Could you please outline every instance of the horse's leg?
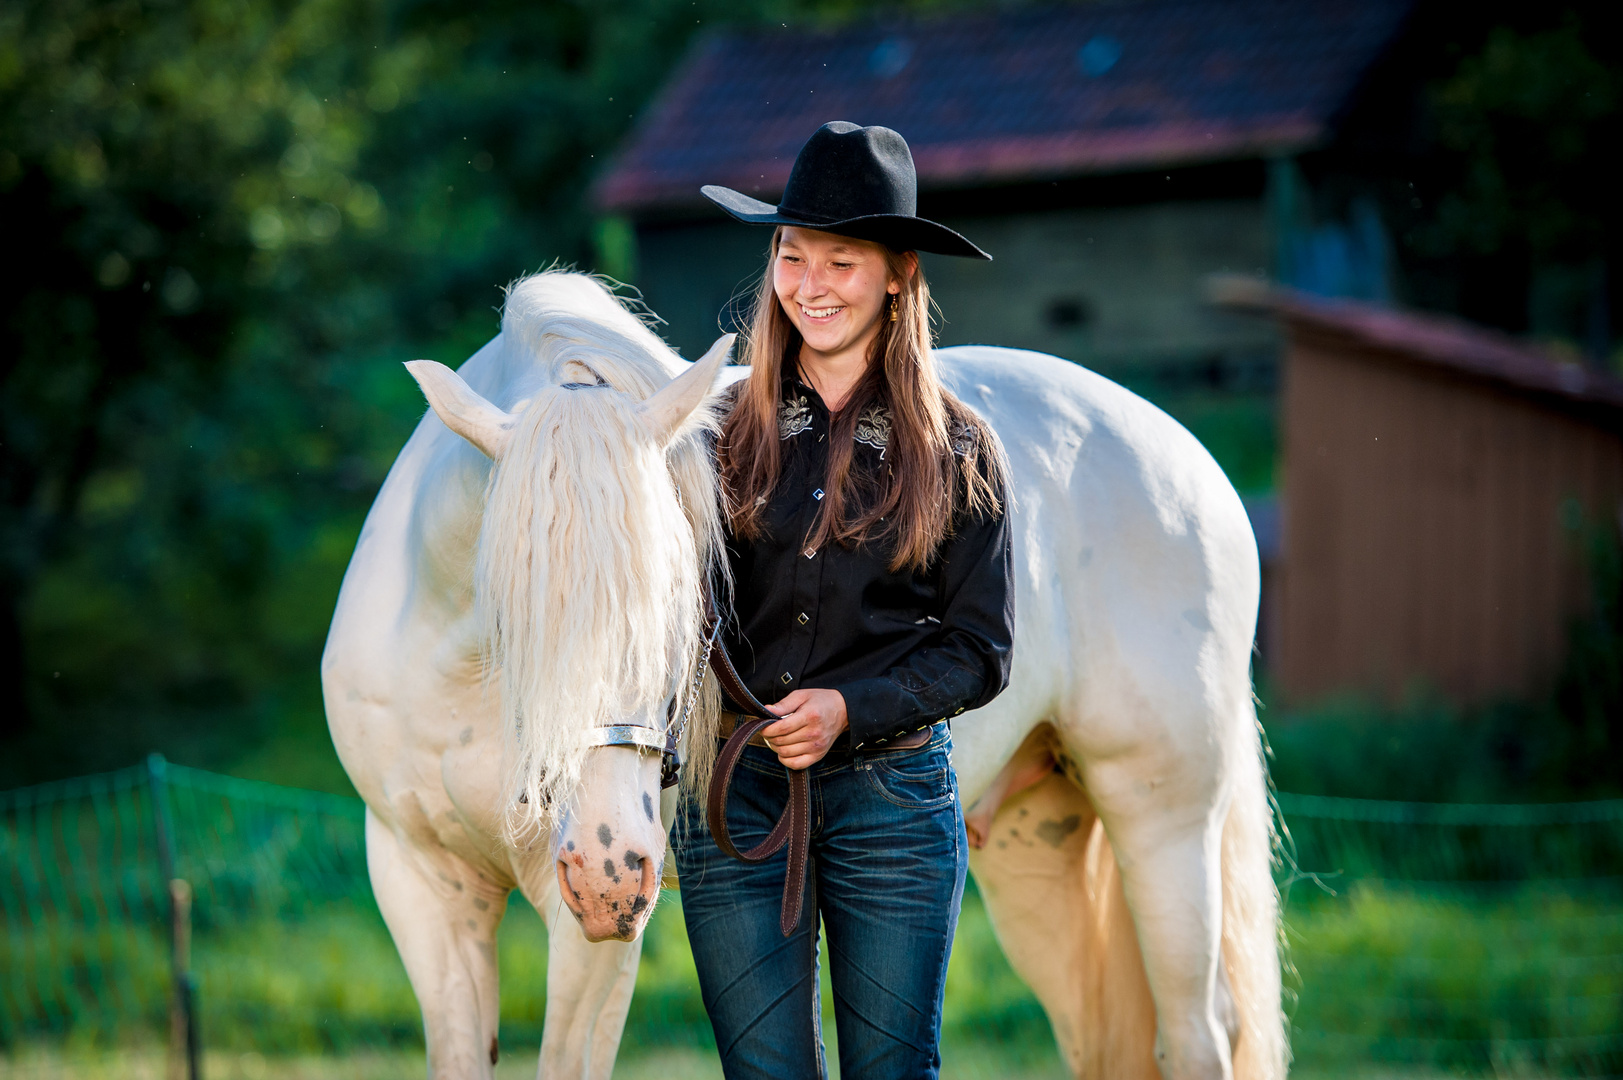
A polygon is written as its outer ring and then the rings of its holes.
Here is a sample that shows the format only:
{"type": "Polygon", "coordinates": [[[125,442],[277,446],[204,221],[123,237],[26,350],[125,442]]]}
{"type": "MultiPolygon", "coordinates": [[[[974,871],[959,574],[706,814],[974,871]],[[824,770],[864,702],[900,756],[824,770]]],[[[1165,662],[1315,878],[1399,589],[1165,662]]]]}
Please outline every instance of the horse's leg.
{"type": "Polygon", "coordinates": [[[642,944],[642,935],[629,942],[616,940],[588,943],[578,922],[560,900],[556,876],[549,862],[542,872],[522,875],[525,893],[542,917],[548,929],[547,1001],[538,1075],[547,1079],[608,1080],[612,1073],[632,995],[642,944]]]}
{"type": "Polygon", "coordinates": [[[505,911],[507,893],[479,875],[461,859],[442,849],[431,853],[411,850],[368,809],[365,828],[369,874],[374,893],[403,962],[423,1015],[430,1079],[492,1078],[497,1055],[498,985],[495,944],[497,928],[505,911]]]}
{"type": "Polygon", "coordinates": [[[992,818],[984,847],[971,853],[971,865],[1006,957],[1045,1007],[1063,1057],[1074,1076],[1100,1080],[1154,1080],[1157,1074],[1153,1051],[1154,1010],[1112,854],[1089,800],[1068,777],[1052,770],[1039,782],[1009,796],[992,818]]]}
{"type": "MultiPolygon", "coordinates": [[[[1087,790],[1113,846],[1155,1007],[1157,1062],[1164,1080],[1231,1080],[1235,1009],[1222,971],[1223,887],[1221,873],[1221,847],[1226,801],[1220,797],[1219,761],[1162,747],[1164,754],[1145,748],[1116,760],[1088,762],[1084,768],[1087,790]]],[[[1209,757],[1219,759],[1222,751],[1209,747],[1209,757]]]]}

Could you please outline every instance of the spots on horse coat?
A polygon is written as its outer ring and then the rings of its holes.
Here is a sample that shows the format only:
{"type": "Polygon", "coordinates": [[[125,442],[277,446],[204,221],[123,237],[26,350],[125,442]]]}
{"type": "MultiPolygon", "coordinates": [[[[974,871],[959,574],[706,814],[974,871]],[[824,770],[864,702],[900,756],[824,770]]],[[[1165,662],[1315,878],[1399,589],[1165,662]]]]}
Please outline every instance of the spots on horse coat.
{"type": "Polygon", "coordinates": [[[1068,836],[1080,827],[1081,819],[1079,814],[1071,814],[1059,820],[1048,819],[1040,822],[1036,829],[1037,837],[1052,847],[1058,848],[1068,836]]]}
{"type": "Polygon", "coordinates": [[[597,828],[597,836],[601,844],[606,848],[612,846],[613,840],[613,834],[609,827],[605,824],[600,824],[597,828]]]}
{"type": "Polygon", "coordinates": [[[473,897],[472,902],[476,910],[484,911],[488,910],[490,906],[489,901],[480,897],[473,897]]]}
{"type": "Polygon", "coordinates": [[[566,849],[572,853],[575,849],[575,842],[571,840],[566,842],[566,849]]]}
{"type": "Polygon", "coordinates": [[[604,859],[604,871],[605,875],[611,877],[615,884],[620,883],[621,879],[614,863],[611,859],[604,859]]]}
{"type": "Polygon", "coordinates": [[[633,851],[629,849],[624,854],[624,862],[627,868],[633,872],[640,870],[643,859],[633,851]]]}
{"type": "Polygon", "coordinates": [[[459,741],[461,746],[467,746],[472,741],[473,735],[473,728],[471,726],[463,728],[459,736],[459,741]]]}
{"type": "Polygon", "coordinates": [[[654,818],[654,810],[651,795],[647,792],[642,793],[642,803],[646,818],[649,822],[653,822],[654,818]]]}

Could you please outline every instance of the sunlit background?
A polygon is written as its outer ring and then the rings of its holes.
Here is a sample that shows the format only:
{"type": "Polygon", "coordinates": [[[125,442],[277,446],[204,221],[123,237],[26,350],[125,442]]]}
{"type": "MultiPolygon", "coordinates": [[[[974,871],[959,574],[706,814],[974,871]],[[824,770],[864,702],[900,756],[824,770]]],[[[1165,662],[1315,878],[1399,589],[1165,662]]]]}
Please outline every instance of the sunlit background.
{"type": "MultiPolygon", "coordinates": [[[[422,1066],[417,1008],[366,887],[357,802],[327,739],[316,668],[340,580],[368,506],[424,405],[400,361],[424,356],[455,365],[496,332],[504,283],[555,264],[603,273],[665,320],[666,338],[690,357],[742,318],[767,235],[731,222],[697,196],[703,182],[775,198],[801,142],[826,119],[891,125],[913,144],[924,214],[960,229],[997,257],[990,265],[926,257],[944,344],[984,342],[1049,351],[1109,375],[1172,413],[1209,447],[1247,503],[1265,565],[1256,677],[1280,804],[1292,1031],[1301,1075],[1623,1075],[1623,230],[1623,19],[1615,3],[1400,0],[1112,0],[1077,4],[652,0],[456,4],[407,0],[0,1],[0,790],[0,970],[0,1077],[164,1075],[171,964],[159,837],[195,891],[192,961],[206,1073],[215,1078],[413,1076],[422,1066]]],[[[943,1068],[950,1076],[1063,1076],[1042,1010],[1004,962],[973,891],[952,963],[943,1068]]],[[[719,1076],[673,893],[652,921],[618,1076],[719,1076]]],[[[516,901],[502,937],[504,1076],[532,1073],[544,1002],[545,933],[516,901]]]]}

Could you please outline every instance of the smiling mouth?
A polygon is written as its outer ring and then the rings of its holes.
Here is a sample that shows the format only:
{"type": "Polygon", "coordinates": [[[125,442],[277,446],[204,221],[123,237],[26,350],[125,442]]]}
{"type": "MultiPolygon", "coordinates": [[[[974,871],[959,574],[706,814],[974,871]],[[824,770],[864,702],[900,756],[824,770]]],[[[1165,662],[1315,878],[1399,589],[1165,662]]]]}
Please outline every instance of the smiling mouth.
{"type": "Polygon", "coordinates": [[[801,305],[803,316],[814,321],[824,321],[837,315],[845,309],[845,305],[833,307],[812,308],[801,305]]]}

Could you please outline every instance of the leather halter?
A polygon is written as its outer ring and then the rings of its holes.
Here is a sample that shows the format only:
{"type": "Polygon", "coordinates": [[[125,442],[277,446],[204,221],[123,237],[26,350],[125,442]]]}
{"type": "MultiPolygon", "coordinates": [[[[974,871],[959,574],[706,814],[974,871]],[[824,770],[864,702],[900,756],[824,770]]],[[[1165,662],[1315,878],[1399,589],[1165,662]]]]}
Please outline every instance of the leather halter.
{"type": "Polygon", "coordinates": [[[719,621],[715,619],[707,585],[706,592],[707,624],[709,628],[706,641],[701,645],[702,654],[684,708],[679,698],[672,701],[669,715],[663,729],[633,724],[604,725],[591,729],[585,736],[585,747],[628,747],[661,754],[661,790],[667,789],[679,783],[680,769],[680,742],[696,707],[711,650],[718,648],[719,621]],[[682,709],[680,717],[676,715],[678,707],[682,709]]]}

